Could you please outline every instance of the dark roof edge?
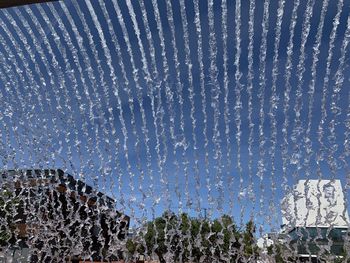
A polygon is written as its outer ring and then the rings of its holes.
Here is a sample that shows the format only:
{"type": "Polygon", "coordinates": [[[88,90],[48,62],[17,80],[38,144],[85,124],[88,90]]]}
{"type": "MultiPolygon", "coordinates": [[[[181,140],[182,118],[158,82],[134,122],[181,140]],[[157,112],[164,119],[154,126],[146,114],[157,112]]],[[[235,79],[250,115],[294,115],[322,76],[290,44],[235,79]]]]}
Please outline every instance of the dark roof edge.
{"type": "Polygon", "coordinates": [[[100,198],[104,198],[104,197],[110,200],[115,203],[115,201],[112,197],[108,196],[108,195],[96,190],[93,190],[93,187],[84,182],[79,179],[77,179],[69,173],[65,172],[61,169],[39,169],[35,168],[29,169],[21,168],[19,169],[0,169],[0,174],[3,172],[8,171],[12,171],[25,172],[29,171],[40,172],[50,172],[58,175],[59,179],[68,180],[68,182],[62,182],[65,183],[69,183],[69,180],[75,181],[77,185],[77,189],[76,189],[79,193],[79,188],[83,189],[81,188],[90,189],[86,192],[82,193],[83,194],[93,194],[100,198]]]}
{"type": "Polygon", "coordinates": [[[55,2],[59,0],[1,0],[0,3],[0,9],[4,8],[8,8],[18,6],[28,5],[33,4],[37,4],[51,2],[55,2]]]}

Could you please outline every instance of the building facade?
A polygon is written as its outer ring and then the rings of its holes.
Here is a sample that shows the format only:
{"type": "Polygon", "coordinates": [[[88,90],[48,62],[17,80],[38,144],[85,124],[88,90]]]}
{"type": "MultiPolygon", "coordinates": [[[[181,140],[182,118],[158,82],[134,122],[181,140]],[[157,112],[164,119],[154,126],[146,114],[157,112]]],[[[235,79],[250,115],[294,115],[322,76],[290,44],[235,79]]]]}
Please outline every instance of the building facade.
{"type": "Polygon", "coordinates": [[[1,240],[3,247],[7,246],[19,251],[31,250],[27,254],[31,261],[52,262],[57,258],[76,261],[84,259],[100,260],[104,258],[114,260],[120,258],[120,243],[126,236],[128,230],[130,218],[116,210],[114,200],[102,193],[95,190],[87,184],[60,170],[41,170],[9,170],[1,172],[1,182],[3,199],[6,206],[1,210],[3,221],[1,230],[6,239],[1,240]]]}
{"type": "Polygon", "coordinates": [[[305,259],[313,258],[317,261],[320,256],[325,256],[337,258],[344,256],[346,252],[345,243],[348,239],[349,227],[349,217],[345,197],[342,188],[340,180],[299,180],[290,193],[288,193],[282,202],[282,231],[279,236],[281,240],[297,252],[298,256],[305,259]]]}

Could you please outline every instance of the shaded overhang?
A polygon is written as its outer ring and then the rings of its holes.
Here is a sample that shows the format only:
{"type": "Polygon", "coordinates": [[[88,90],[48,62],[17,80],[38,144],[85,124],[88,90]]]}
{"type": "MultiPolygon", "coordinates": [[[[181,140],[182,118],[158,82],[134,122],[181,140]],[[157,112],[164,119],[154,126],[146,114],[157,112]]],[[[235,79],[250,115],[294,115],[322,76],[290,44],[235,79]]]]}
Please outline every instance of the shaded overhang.
{"type": "Polygon", "coordinates": [[[58,1],[59,0],[0,0],[0,9],[3,8],[7,8],[17,6],[42,3],[58,1]]]}

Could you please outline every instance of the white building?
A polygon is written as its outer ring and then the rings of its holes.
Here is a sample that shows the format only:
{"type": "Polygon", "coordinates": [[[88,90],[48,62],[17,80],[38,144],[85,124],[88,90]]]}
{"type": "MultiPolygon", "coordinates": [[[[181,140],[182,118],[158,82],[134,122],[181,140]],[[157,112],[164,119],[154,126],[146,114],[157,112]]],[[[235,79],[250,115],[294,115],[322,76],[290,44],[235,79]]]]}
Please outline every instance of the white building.
{"type": "Polygon", "coordinates": [[[313,262],[319,262],[318,257],[326,255],[336,257],[340,257],[345,254],[344,242],[347,237],[349,229],[349,215],[340,180],[299,180],[290,193],[288,193],[282,202],[282,217],[283,227],[281,236],[285,243],[289,245],[298,254],[301,259],[313,258],[313,262]]]}
{"type": "Polygon", "coordinates": [[[296,227],[327,227],[348,228],[349,222],[349,216],[345,202],[340,180],[299,180],[291,192],[282,200],[282,221],[284,226],[288,229],[292,229],[296,227]]]}

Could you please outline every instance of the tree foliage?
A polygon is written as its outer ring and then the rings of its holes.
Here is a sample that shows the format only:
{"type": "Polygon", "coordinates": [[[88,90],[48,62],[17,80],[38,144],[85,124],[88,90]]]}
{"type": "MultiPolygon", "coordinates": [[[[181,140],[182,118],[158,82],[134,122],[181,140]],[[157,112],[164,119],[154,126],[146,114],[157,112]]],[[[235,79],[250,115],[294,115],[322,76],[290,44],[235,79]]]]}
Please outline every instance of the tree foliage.
{"type": "Polygon", "coordinates": [[[211,220],[200,218],[191,218],[185,213],[178,215],[171,212],[166,212],[160,217],[156,218],[148,223],[140,233],[127,241],[127,248],[131,256],[142,254],[151,258],[157,255],[161,263],[166,262],[247,262],[247,260],[252,260],[257,259],[258,252],[254,237],[255,229],[253,222],[249,221],[244,229],[238,229],[231,216],[225,215],[215,220],[211,220]]]}
{"type": "Polygon", "coordinates": [[[0,246],[4,246],[8,245],[12,238],[14,233],[15,228],[13,224],[16,206],[18,206],[19,202],[18,198],[17,198],[9,191],[4,188],[0,190],[0,246]]]}

